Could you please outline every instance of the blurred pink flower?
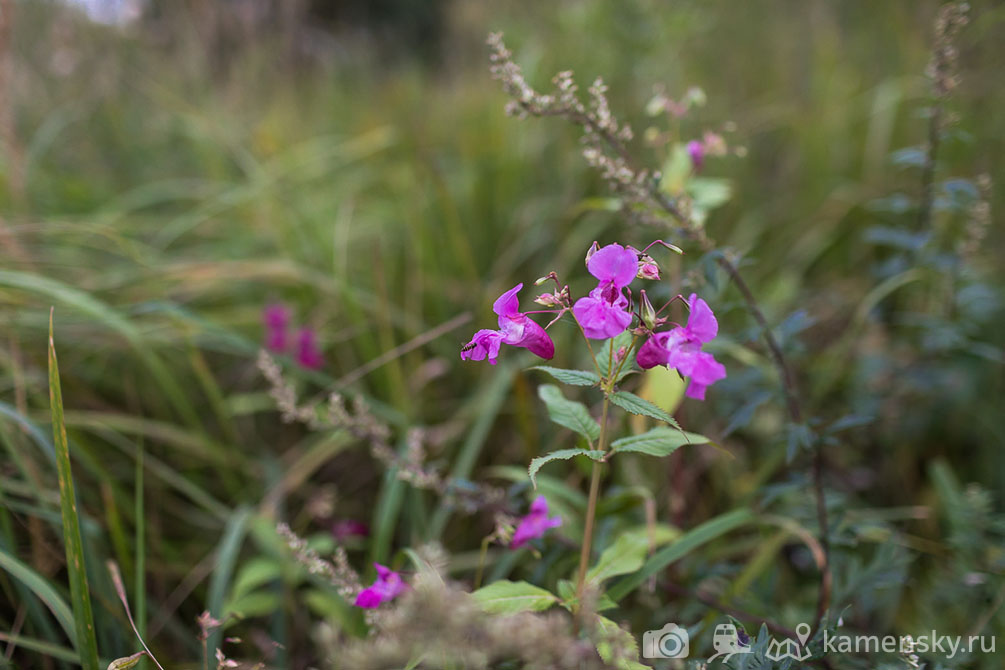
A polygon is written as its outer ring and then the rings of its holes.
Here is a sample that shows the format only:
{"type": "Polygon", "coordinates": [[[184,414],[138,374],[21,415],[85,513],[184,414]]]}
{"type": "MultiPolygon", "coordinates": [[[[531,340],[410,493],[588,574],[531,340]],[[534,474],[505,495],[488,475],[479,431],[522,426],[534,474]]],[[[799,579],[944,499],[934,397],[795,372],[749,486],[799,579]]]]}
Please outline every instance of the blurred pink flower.
{"type": "Polygon", "coordinates": [[[582,327],[586,336],[591,339],[608,339],[616,336],[628,328],[632,320],[632,314],[627,311],[628,300],[622,291],[637,275],[639,269],[638,256],[634,250],[615,243],[601,248],[590,255],[587,265],[590,273],[599,280],[597,287],[586,297],[580,298],[573,307],[573,314],[582,327]]]}
{"type": "Polygon", "coordinates": [[[645,370],[662,364],[677,369],[681,375],[690,379],[686,396],[704,401],[706,387],[726,377],[725,367],[715,360],[712,354],[701,351],[702,346],[716,337],[718,326],[713,313],[705,301],[692,294],[689,298],[690,315],[686,326],[654,334],[640,348],[636,359],[639,366],[645,370]]]}
{"type": "Polygon", "coordinates": [[[344,519],[334,523],[332,527],[332,533],[336,540],[341,541],[351,537],[367,537],[369,534],[369,526],[362,522],[350,519],[344,519]]]}
{"type": "Polygon", "coordinates": [[[261,316],[266,329],[265,346],[272,352],[282,353],[288,350],[290,343],[288,328],[290,321],[290,310],[281,303],[274,303],[265,307],[261,316]]]}
{"type": "Polygon", "coordinates": [[[379,607],[382,603],[391,601],[407,588],[399,574],[380,564],[374,563],[378,576],[372,585],[364,589],[358,594],[354,604],[358,607],[366,609],[373,609],[379,607]]]}
{"type": "Polygon", "coordinates": [[[705,148],[702,142],[694,140],[687,143],[687,151],[692,163],[693,167],[696,172],[700,171],[703,165],[705,153],[705,148]]]}
{"type": "Polygon", "coordinates": [[[477,331],[470,342],[463,347],[461,353],[461,359],[478,361],[487,359],[495,366],[501,344],[526,348],[541,358],[550,359],[554,356],[554,343],[541,326],[519,311],[519,302],[516,294],[524,287],[521,283],[499,296],[493,306],[493,310],[498,316],[499,331],[485,329],[477,331]]]}
{"type": "Polygon", "coordinates": [[[548,506],[545,498],[542,494],[532,502],[529,513],[522,518],[515,532],[510,546],[515,550],[531,540],[542,537],[549,529],[561,526],[562,520],[560,516],[548,518],[548,506]]]}
{"type": "Polygon", "coordinates": [[[324,358],[318,346],[315,332],[309,328],[304,328],[297,332],[296,341],[296,349],[295,356],[297,363],[303,367],[316,370],[324,366],[324,358]]]}

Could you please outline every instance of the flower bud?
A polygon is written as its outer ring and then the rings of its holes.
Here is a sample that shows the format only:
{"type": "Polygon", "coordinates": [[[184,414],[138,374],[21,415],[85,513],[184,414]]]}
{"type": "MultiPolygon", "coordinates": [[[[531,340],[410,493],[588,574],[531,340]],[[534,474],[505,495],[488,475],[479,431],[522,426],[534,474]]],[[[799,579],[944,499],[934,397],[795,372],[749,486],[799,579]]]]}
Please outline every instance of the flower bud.
{"type": "Polygon", "coordinates": [[[647,255],[640,257],[637,278],[652,280],[660,280],[660,268],[654,259],[647,255]]]}
{"type": "Polygon", "coordinates": [[[547,307],[552,307],[561,306],[560,298],[551,293],[543,293],[535,299],[535,303],[547,307]]]}
{"type": "Polygon", "coordinates": [[[641,291],[640,314],[641,320],[646,327],[651,330],[656,326],[656,312],[644,289],[641,291]]]}
{"type": "Polygon", "coordinates": [[[599,245],[597,241],[594,241],[592,245],[588,251],[585,258],[585,262],[588,266],[589,262],[592,257],[599,249],[599,245]]]}

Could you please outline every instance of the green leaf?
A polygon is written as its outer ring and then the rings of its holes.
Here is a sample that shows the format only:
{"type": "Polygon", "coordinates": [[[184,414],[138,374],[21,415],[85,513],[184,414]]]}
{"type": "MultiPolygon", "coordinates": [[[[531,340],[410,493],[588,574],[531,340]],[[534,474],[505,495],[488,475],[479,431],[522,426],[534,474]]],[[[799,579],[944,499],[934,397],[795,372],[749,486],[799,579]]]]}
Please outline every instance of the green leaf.
{"type": "Polygon", "coordinates": [[[592,440],[598,440],[600,433],[600,426],[590,415],[586,407],[581,403],[566,399],[555,385],[542,385],[538,390],[538,395],[546,404],[551,420],[592,440]]]}
{"type": "Polygon", "coordinates": [[[544,464],[556,460],[567,460],[578,455],[583,455],[595,460],[600,460],[604,457],[604,452],[600,450],[590,450],[589,449],[570,449],[558,450],[537,458],[532,459],[528,468],[528,473],[533,484],[536,489],[536,474],[544,464]]]}
{"type": "Polygon", "coordinates": [[[492,614],[511,614],[528,611],[542,611],[557,603],[558,599],[555,595],[546,590],[523,581],[515,582],[507,580],[499,580],[476,591],[472,595],[484,610],[492,614]]]}
{"type": "Polygon", "coordinates": [[[612,452],[635,452],[660,457],[667,456],[680,447],[689,444],[706,444],[711,442],[709,439],[699,434],[686,432],[661,426],[640,435],[622,438],[614,441],[611,445],[612,452]]]}
{"type": "Polygon", "coordinates": [[[558,368],[547,366],[536,366],[529,369],[543,371],[550,375],[559,382],[572,385],[585,386],[593,386],[599,384],[600,378],[595,372],[579,370],[571,370],[558,368]]]}
{"type": "Polygon", "coordinates": [[[648,670],[649,667],[638,662],[639,652],[636,640],[632,633],[622,628],[615,622],[603,616],[596,616],[596,622],[595,635],[599,638],[595,643],[598,653],[606,664],[612,665],[619,670],[648,670]]]}
{"type": "Polygon", "coordinates": [[[588,571],[587,576],[588,581],[599,583],[610,577],[634,572],[642,567],[648,548],[648,541],[644,535],[637,533],[621,535],[613,544],[603,551],[596,565],[588,571]]]}
{"type": "MultiPolygon", "coordinates": [[[[575,587],[570,580],[563,579],[558,581],[557,586],[558,595],[561,600],[562,606],[571,611],[575,610],[578,600],[575,593],[575,587]]],[[[617,607],[617,604],[604,593],[600,593],[595,603],[593,603],[594,610],[598,612],[603,611],[617,607]]]]}
{"type": "Polygon", "coordinates": [[[40,574],[14,556],[0,549],[0,568],[6,572],[29,589],[46,605],[66,634],[73,647],[77,647],[73,615],[69,606],[63,599],[57,590],[40,574]]]}
{"type": "Polygon", "coordinates": [[[678,540],[651,556],[637,572],[620,580],[609,589],[608,593],[613,600],[618,601],[633,591],[649,577],[661,571],[696,548],[721,536],[753,520],[754,516],[750,509],[744,507],[732,511],[710,520],[683,534],[678,540]]]}
{"type": "Polygon", "coordinates": [[[143,657],[147,655],[146,651],[141,651],[126,657],[124,657],[113,660],[108,666],[107,670],[127,670],[136,666],[143,657]]]}
{"type": "Polygon", "coordinates": [[[652,403],[632,393],[625,391],[618,391],[610,395],[611,402],[625,410],[633,414],[647,416],[665,422],[674,427],[679,429],[679,426],[674,418],[664,410],[652,403]]]}
{"type": "Polygon", "coordinates": [[[76,632],[77,649],[83,670],[98,670],[99,666],[96,637],[88,584],[68,443],[63,417],[63,410],[58,365],[53,338],[53,314],[50,310],[48,350],[48,370],[51,412],[58,473],[63,534],[70,587],[71,603],[76,632]]]}

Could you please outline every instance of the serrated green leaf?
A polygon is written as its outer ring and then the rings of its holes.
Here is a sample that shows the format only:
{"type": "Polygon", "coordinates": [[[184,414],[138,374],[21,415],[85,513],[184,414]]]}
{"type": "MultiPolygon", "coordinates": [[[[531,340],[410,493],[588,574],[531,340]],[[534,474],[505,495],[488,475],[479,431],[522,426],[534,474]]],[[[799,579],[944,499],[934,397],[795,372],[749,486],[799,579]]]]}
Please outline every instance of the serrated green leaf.
{"type": "Polygon", "coordinates": [[[679,426],[674,418],[665,411],[652,403],[632,393],[625,391],[617,391],[609,396],[612,403],[633,414],[647,416],[662,421],[674,427],[679,429],[679,426]]]}
{"type": "Polygon", "coordinates": [[[542,611],[557,603],[558,599],[555,595],[546,590],[523,581],[515,582],[507,580],[500,580],[486,586],[471,594],[484,610],[492,614],[511,614],[528,611],[542,611]]]}
{"type": "Polygon", "coordinates": [[[642,567],[649,547],[646,537],[641,534],[634,533],[621,535],[613,544],[603,551],[597,563],[587,574],[587,579],[592,582],[600,582],[610,577],[634,572],[642,567]]]}
{"type": "Polygon", "coordinates": [[[592,386],[600,383],[600,377],[594,372],[589,371],[564,369],[547,366],[536,366],[529,369],[543,371],[550,375],[559,382],[572,385],[585,386],[592,386]]]}
{"type": "Polygon", "coordinates": [[[640,435],[622,438],[614,441],[611,445],[612,452],[635,452],[660,457],[667,456],[682,446],[690,444],[706,444],[712,441],[699,434],[686,432],[661,426],[640,435]]]}
{"type": "Polygon", "coordinates": [[[648,670],[649,667],[638,662],[639,652],[636,640],[632,633],[624,629],[612,620],[602,616],[597,616],[595,632],[598,638],[596,645],[597,650],[604,662],[620,670],[648,670]]]}
{"type": "MultiPolygon", "coordinates": [[[[575,587],[571,581],[563,579],[558,581],[557,586],[558,595],[561,601],[561,605],[570,611],[574,611],[578,602],[575,592],[575,587]]],[[[605,594],[600,593],[593,605],[595,611],[600,612],[617,607],[617,604],[605,594]]]]}
{"type": "Polygon", "coordinates": [[[528,468],[528,474],[534,487],[536,488],[536,474],[544,464],[556,460],[567,460],[578,455],[583,455],[595,460],[600,460],[604,457],[604,452],[599,450],[575,449],[564,449],[555,451],[540,457],[532,459],[528,468]]]}
{"type": "Polygon", "coordinates": [[[558,387],[550,384],[539,386],[538,395],[545,403],[552,421],[584,436],[591,440],[598,440],[600,433],[600,426],[590,415],[586,407],[581,403],[569,400],[564,397],[558,387]]]}

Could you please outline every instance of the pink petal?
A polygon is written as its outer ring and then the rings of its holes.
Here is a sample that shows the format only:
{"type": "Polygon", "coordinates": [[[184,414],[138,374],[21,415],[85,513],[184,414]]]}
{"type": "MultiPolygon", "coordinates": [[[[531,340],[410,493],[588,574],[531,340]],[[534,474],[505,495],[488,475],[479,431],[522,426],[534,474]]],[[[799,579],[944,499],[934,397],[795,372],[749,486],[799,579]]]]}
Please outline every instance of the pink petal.
{"type": "Polygon", "coordinates": [[[718,329],[717,321],[712,311],[706,302],[695,294],[691,294],[689,298],[690,314],[687,325],[687,329],[691,335],[703,343],[707,343],[716,337],[718,329]]]}
{"type": "Polygon", "coordinates": [[[638,258],[634,251],[625,248],[615,242],[600,249],[591,256],[588,262],[588,270],[593,276],[602,281],[612,281],[618,289],[628,286],[635,277],[638,271],[638,258]]]}
{"type": "Polygon", "coordinates": [[[289,326],[290,318],[290,310],[284,305],[280,303],[274,303],[266,307],[263,311],[263,321],[266,327],[274,329],[284,329],[289,326]]]}
{"type": "Polygon", "coordinates": [[[470,348],[461,351],[461,356],[462,360],[469,360],[480,361],[488,358],[491,364],[495,364],[503,337],[503,333],[487,329],[483,329],[476,332],[471,341],[466,346],[475,345],[470,348]]]}
{"type": "Polygon", "coordinates": [[[493,311],[500,316],[511,317],[519,315],[519,301],[516,294],[522,289],[523,284],[521,283],[511,289],[503,293],[493,304],[493,311]]]}
{"type": "Polygon", "coordinates": [[[667,331],[662,333],[655,333],[643,344],[638,353],[636,359],[639,366],[644,369],[649,369],[654,367],[667,365],[668,361],[668,352],[666,346],[667,337],[670,335],[667,331]]]}
{"type": "Polygon", "coordinates": [[[545,496],[540,495],[530,504],[530,513],[535,514],[547,515],[548,511],[548,505],[545,496]]]}
{"type": "Polygon", "coordinates": [[[631,323],[633,316],[618,305],[627,306],[627,300],[623,296],[614,305],[593,295],[600,291],[599,287],[593,291],[589,297],[580,298],[573,307],[574,316],[583,328],[586,337],[593,339],[607,339],[615,337],[625,331],[631,323]]]}
{"type": "MultiPolygon", "coordinates": [[[[521,315],[518,335],[515,328],[513,332],[514,336],[512,340],[508,337],[504,338],[504,342],[513,346],[526,348],[536,355],[549,361],[554,355],[554,344],[547,332],[538,324],[529,318],[521,315]]],[[[501,327],[504,318],[500,317],[501,327]]]]}
{"type": "Polygon", "coordinates": [[[311,329],[302,329],[297,335],[296,342],[297,346],[296,359],[301,366],[310,369],[319,369],[324,366],[324,358],[316,343],[316,337],[314,333],[311,329]]]}
{"type": "Polygon", "coordinates": [[[379,593],[372,587],[368,587],[360,592],[357,596],[354,604],[358,607],[366,609],[373,609],[379,607],[383,600],[379,593]]]}

